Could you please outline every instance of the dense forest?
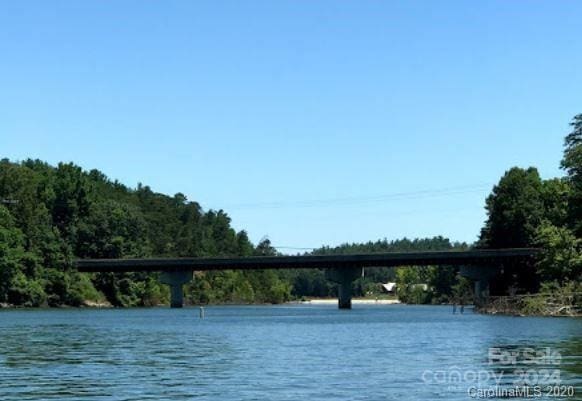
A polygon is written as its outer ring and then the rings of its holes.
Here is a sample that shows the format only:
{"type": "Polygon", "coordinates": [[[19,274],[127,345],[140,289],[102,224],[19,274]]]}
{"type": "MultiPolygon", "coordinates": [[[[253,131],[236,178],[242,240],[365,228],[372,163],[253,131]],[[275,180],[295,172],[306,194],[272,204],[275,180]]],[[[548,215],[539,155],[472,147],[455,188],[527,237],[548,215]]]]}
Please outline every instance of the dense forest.
{"type": "MultiPolygon", "coordinates": [[[[33,306],[81,305],[90,302],[100,303],[108,302],[116,306],[151,305],[168,302],[168,290],[158,282],[156,274],[136,273],[115,274],[103,273],[90,275],[77,273],[71,263],[76,258],[110,258],[164,256],[244,256],[273,254],[274,250],[267,241],[254,246],[243,231],[237,232],[231,228],[229,217],[222,211],[203,211],[198,203],[188,201],[184,195],[178,193],[172,197],[153,192],[149,187],[140,185],[135,189],[131,189],[95,170],[87,172],[75,165],[62,163],[54,167],[37,160],[28,160],[17,164],[3,159],[0,164],[0,303],[33,306]]],[[[194,302],[282,302],[289,298],[290,287],[272,271],[255,272],[226,272],[208,273],[198,276],[189,292],[194,302]]]]}
{"type": "MultiPolygon", "coordinates": [[[[150,306],[168,302],[168,289],[161,285],[155,273],[81,274],[76,272],[72,263],[75,258],[252,256],[275,255],[276,251],[267,240],[255,245],[249,239],[245,231],[235,232],[225,211],[203,210],[199,204],[180,193],[170,196],[154,192],[150,187],[139,184],[136,188],[130,188],[96,170],[86,171],[71,163],[60,163],[55,167],[39,160],[11,161],[3,158],[0,162],[0,305],[43,306],[110,304],[116,306],[150,306]]],[[[537,262],[527,266],[505,266],[502,274],[492,287],[494,293],[531,293],[541,291],[581,292],[582,264],[582,113],[573,118],[571,131],[566,138],[562,165],[566,177],[543,180],[535,168],[512,168],[505,173],[486,200],[487,219],[476,244],[452,243],[446,238],[388,240],[315,249],[314,254],[466,249],[471,246],[482,248],[540,247],[543,251],[537,262]]],[[[335,285],[327,281],[322,270],[257,271],[228,271],[196,273],[195,280],[185,288],[187,303],[278,303],[303,297],[326,297],[335,295],[335,285]]],[[[400,300],[413,303],[447,302],[451,299],[470,296],[471,284],[459,276],[456,268],[443,266],[408,269],[375,268],[366,270],[366,276],[356,282],[356,295],[375,295],[381,282],[397,281],[400,300]],[[427,284],[428,290],[414,284],[427,284]]]]}

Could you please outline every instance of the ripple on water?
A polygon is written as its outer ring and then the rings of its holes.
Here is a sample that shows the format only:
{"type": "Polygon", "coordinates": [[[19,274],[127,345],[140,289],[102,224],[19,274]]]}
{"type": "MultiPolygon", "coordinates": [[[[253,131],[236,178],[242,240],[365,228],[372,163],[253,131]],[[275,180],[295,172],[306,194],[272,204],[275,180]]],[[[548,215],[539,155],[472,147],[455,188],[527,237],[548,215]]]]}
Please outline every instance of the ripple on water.
{"type": "Polygon", "coordinates": [[[467,400],[466,388],[449,388],[441,384],[423,382],[422,375],[427,370],[457,369],[461,371],[484,369],[507,373],[507,384],[513,379],[510,368],[488,365],[487,351],[491,346],[509,350],[524,346],[556,348],[564,357],[558,368],[566,383],[580,387],[582,374],[582,321],[567,319],[508,318],[496,316],[452,315],[447,307],[360,306],[347,313],[331,307],[208,307],[205,320],[200,320],[196,309],[74,310],[0,311],[0,397],[1,401],[24,400],[275,400],[385,400],[395,399],[418,400],[467,400]]]}

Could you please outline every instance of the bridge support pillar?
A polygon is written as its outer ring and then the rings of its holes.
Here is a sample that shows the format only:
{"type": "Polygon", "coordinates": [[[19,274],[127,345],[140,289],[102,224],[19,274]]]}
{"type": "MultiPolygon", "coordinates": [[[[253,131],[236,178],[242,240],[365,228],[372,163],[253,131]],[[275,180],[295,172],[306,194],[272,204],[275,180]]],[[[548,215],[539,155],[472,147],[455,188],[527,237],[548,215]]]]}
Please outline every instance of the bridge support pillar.
{"type": "Polygon", "coordinates": [[[488,300],[489,294],[489,279],[482,279],[484,280],[479,280],[475,281],[474,286],[474,291],[476,295],[476,304],[478,305],[482,305],[484,301],[488,300]]]}
{"type": "Polygon", "coordinates": [[[193,279],[193,271],[189,270],[184,271],[174,271],[162,272],[160,276],[160,281],[164,284],[170,285],[171,297],[171,308],[183,308],[183,285],[189,282],[193,279]]]}
{"type": "Polygon", "coordinates": [[[468,278],[474,281],[474,290],[475,304],[478,306],[482,305],[489,297],[489,286],[490,280],[498,274],[501,268],[486,266],[461,266],[460,271],[461,276],[468,278]]]}
{"type": "Polygon", "coordinates": [[[363,276],[364,269],[360,267],[358,268],[335,268],[326,270],[326,278],[329,280],[338,284],[338,309],[351,309],[352,305],[352,294],[353,282],[358,278],[363,276]]]}

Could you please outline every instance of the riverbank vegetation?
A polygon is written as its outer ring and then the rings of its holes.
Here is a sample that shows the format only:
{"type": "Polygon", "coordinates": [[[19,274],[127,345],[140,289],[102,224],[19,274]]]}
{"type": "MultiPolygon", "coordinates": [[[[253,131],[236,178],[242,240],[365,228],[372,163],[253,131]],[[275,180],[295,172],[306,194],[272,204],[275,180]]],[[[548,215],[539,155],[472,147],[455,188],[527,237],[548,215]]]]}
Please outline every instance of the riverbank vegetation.
{"type": "MultiPolygon", "coordinates": [[[[140,184],[135,189],[110,179],[98,170],[85,171],[71,162],[52,166],[39,160],[11,161],[3,158],[0,162],[0,305],[35,306],[83,305],[150,306],[169,302],[168,288],[160,284],[156,273],[80,274],[73,267],[74,258],[259,256],[278,254],[267,239],[255,245],[249,239],[245,231],[235,231],[225,210],[206,210],[180,193],[170,196],[154,192],[149,186],[140,184]]],[[[508,169],[486,200],[487,219],[476,244],[454,243],[443,237],[420,239],[383,240],[316,249],[311,253],[317,255],[350,253],[468,249],[473,246],[481,248],[539,247],[543,250],[538,260],[528,265],[506,265],[491,285],[492,296],[509,295],[541,294],[539,298],[528,296],[520,304],[527,313],[544,313],[542,294],[560,294],[576,304],[580,301],[582,266],[582,114],[573,118],[571,133],[566,136],[562,165],[566,177],[542,179],[535,167],[508,169]]],[[[274,271],[224,271],[196,273],[196,279],[186,287],[186,301],[192,303],[278,303],[305,297],[335,297],[336,285],[328,281],[321,269],[274,271]]],[[[365,276],[355,282],[355,296],[378,297],[381,291],[380,283],[397,282],[398,298],[407,303],[471,302],[471,283],[460,276],[453,266],[428,267],[402,269],[368,268],[365,276]]]]}
{"type": "MultiPolygon", "coordinates": [[[[519,313],[528,314],[546,314],[546,300],[552,295],[556,296],[548,304],[556,304],[556,297],[573,301],[574,309],[579,307],[582,277],[582,114],[578,114],[571,123],[572,131],[565,137],[565,148],[561,166],[567,175],[563,178],[541,179],[537,169],[532,167],[525,169],[515,167],[506,172],[485,202],[488,218],[482,230],[477,247],[485,248],[538,247],[542,253],[534,263],[527,265],[504,266],[500,275],[493,281],[491,291],[494,296],[508,295],[512,296],[525,295],[517,308],[519,313]],[[540,294],[531,298],[530,294],[540,294]]],[[[570,301],[565,301],[563,311],[568,311],[570,301]]],[[[494,309],[493,305],[484,305],[484,310],[494,309]]]]}
{"type": "Polygon", "coordinates": [[[555,283],[543,284],[539,292],[532,294],[527,294],[508,296],[493,296],[483,305],[479,307],[479,311],[483,313],[494,314],[502,314],[526,316],[582,316],[582,285],[579,283],[571,282],[565,285],[560,286],[555,283]]]}

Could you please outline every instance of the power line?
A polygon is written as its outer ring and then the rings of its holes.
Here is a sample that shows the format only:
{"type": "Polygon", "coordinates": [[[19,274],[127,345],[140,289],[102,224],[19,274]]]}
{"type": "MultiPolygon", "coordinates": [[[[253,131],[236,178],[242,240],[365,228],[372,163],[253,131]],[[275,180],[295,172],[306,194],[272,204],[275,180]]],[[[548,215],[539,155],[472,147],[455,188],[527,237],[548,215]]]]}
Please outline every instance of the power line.
{"type": "Polygon", "coordinates": [[[318,249],[315,247],[302,247],[284,246],[277,246],[273,245],[274,248],[279,249],[299,250],[311,250],[318,249]]]}
{"type": "Polygon", "coordinates": [[[481,192],[490,188],[492,184],[479,184],[475,185],[469,185],[439,189],[424,190],[386,194],[371,196],[347,197],[323,199],[301,200],[248,203],[226,205],[225,208],[229,210],[241,209],[270,209],[293,208],[327,207],[330,206],[348,206],[368,203],[385,202],[397,200],[408,200],[428,198],[443,196],[452,196],[462,194],[481,192]]]}

